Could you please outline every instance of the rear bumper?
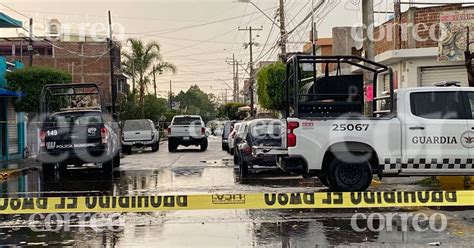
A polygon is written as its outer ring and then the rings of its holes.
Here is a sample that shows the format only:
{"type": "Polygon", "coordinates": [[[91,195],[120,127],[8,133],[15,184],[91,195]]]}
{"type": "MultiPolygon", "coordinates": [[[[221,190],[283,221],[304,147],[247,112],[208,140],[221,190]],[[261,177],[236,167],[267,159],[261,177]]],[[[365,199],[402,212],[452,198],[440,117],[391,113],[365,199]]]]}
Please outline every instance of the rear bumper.
{"type": "Polygon", "coordinates": [[[203,143],[207,138],[208,137],[169,137],[168,140],[168,142],[173,142],[177,144],[186,146],[195,145],[199,145],[203,143]]]}
{"type": "Polygon", "coordinates": [[[288,156],[288,149],[280,147],[271,147],[253,146],[252,149],[252,153],[254,157],[265,156],[271,155],[278,156],[288,156]]]}
{"type": "Polygon", "coordinates": [[[105,148],[94,148],[96,149],[84,150],[79,149],[71,150],[65,150],[61,151],[55,150],[47,150],[41,149],[37,157],[37,160],[42,163],[60,163],[73,164],[96,163],[102,163],[110,161],[114,157],[114,153],[105,148]]]}
{"type": "Polygon", "coordinates": [[[302,157],[296,156],[291,156],[285,155],[287,156],[278,156],[277,159],[277,165],[284,171],[288,173],[296,174],[305,175],[309,173],[308,168],[308,164],[306,160],[302,157]]]}
{"type": "Polygon", "coordinates": [[[277,156],[273,155],[264,155],[256,157],[252,155],[242,155],[241,159],[242,158],[244,162],[249,163],[255,165],[263,166],[276,167],[277,165],[277,156]]]}
{"type": "Polygon", "coordinates": [[[159,141],[155,139],[152,140],[143,141],[141,140],[132,140],[122,141],[122,145],[125,146],[138,146],[136,147],[143,146],[150,146],[157,143],[159,141]]]}

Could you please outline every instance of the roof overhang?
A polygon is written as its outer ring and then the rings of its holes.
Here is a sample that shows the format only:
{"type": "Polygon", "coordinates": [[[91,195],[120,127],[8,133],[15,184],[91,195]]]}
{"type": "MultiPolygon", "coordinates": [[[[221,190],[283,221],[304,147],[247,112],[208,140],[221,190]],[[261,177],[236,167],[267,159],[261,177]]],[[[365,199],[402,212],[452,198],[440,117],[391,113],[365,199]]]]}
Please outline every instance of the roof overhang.
{"type": "Polygon", "coordinates": [[[1,89],[0,87],[0,97],[22,97],[26,95],[25,93],[21,92],[17,92],[4,89],[1,89]]]}

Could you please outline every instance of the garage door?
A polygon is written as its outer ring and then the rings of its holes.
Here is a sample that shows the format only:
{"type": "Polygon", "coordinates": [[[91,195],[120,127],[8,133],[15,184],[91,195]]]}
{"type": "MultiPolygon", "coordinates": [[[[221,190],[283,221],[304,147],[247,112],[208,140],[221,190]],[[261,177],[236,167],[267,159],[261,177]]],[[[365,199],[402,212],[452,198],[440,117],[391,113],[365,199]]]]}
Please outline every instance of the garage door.
{"type": "Polygon", "coordinates": [[[468,81],[466,68],[463,65],[455,66],[431,67],[423,67],[421,70],[421,87],[433,86],[433,84],[438,83],[444,81],[458,81],[462,83],[462,86],[468,86],[468,81]]]}
{"type": "Polygon", "coordinates": [[[18,128],[17,114],[14,110],[12,105],[10,101],[8,101],[8,141],[9,143],[8,148],[9,154],[18,154],[19,152],[18,145],[19,147],[18,128]]]}

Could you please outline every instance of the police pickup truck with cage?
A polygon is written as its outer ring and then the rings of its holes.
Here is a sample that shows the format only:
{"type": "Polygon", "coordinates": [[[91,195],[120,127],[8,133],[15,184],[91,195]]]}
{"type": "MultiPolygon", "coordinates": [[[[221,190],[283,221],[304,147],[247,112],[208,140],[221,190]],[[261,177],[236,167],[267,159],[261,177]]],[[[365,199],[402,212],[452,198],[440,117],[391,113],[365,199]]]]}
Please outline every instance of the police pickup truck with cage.
{"type": "Polygon", "coordinates": [[[323,184],[336,191],[364,191],[370,186],[374,174],[380,177],[397,176],[425,176],[444,175],[449,176],[474,175],[474,88],[458,87],[450,83],[426,88],[413,88],[394,90],[391,68],[359,57],[349,56],[324,57],[295,55],[287,62],[286,91],[287,103],[282,146],[278,148],[264,147],[252,147],[255,154],[273,154],[278,156],[278,164],[283,170],[309,177],[318,177],[323,184]],[[367,96],[362,71],[373,74],[373,97],[367,96]],[[388,78],[389,90],[385,95],[377,86],[377,79],[382,76],[388,78]],[[318,76],[312,68],[320,68],[322,75],[318,76]],[[366,115],[369,105],[371,116],[366,115]]]}

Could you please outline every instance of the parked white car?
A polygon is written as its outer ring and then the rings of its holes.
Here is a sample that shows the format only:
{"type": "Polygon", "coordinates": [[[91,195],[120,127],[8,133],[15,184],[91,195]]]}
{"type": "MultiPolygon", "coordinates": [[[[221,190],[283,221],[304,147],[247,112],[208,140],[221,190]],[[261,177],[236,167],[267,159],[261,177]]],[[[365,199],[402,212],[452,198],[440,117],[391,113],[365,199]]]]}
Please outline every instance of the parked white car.
{"type": "Polygon", "coordinates": [[[122,137],[122,151],[125,153],[132,153],[132,147],[150,147],[154,153],[159,150],[160,135],[158,130],[157,130],[153,121],[146,119],[139,120],[129,120],[125,121],[123,128],[122,137]]]}
{"type": "Polygon", "coordinates": [[[228,152],[229,154],[234,155],[234,146],[235,140],[237,136],[237,134],[239,130],[242,125],[242,123],[235,123],[233,128],[231,132],[230,132],[227,141],[228,139],[228,152]]]}

